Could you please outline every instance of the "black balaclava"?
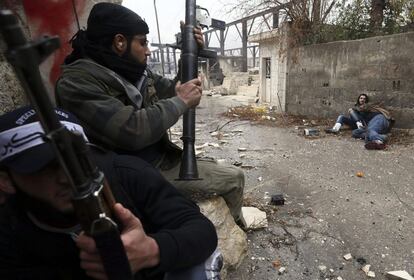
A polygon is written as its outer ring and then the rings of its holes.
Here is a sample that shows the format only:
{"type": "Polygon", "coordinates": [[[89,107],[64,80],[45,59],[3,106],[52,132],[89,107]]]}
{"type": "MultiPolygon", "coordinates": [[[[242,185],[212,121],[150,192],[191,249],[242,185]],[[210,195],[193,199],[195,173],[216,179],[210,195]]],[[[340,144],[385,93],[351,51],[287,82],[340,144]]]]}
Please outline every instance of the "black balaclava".
{"type": "Polygon", "coordinates": [[[112,70],[134,84],[139,80],[147,66],[138,62],[130,55],[131,40],[134,35],[144,35],[149,33],[149,28],[143,19],[134,12],[120,5],[109,3],[97,3],[92,9],[88,18],[87,27],[87,31],[81,30],[71,39],[73,52],[65,58],[65,64],[69,64],[81,58],[90,58],[102,65],[112,70]],[[113,39],[116,34],[122,34],[127,38],[128,42],[126,53],[121,57],[112,50],[112,43],[113,39]]]}

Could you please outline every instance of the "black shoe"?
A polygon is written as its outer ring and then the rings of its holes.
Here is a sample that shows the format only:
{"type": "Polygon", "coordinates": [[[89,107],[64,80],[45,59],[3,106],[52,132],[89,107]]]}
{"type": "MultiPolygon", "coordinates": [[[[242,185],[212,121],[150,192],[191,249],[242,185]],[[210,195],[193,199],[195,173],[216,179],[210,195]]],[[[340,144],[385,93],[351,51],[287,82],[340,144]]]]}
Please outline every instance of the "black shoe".
{"type": "Polygon", "coordinates": [[[369,150],[382,150],[386,149],[387,146],[384,143],[380,141],[372,141],[365,144],[365,148],[369,150]]]}
{"type": "Polygon", "coordinates": [[[334,130],[331,128],[327,128],[329,129],[325,129],[325,132],[329,134],[335,134],[335,135],[339,134],[339,130],[337,131],[338,130],[334,130]]]}

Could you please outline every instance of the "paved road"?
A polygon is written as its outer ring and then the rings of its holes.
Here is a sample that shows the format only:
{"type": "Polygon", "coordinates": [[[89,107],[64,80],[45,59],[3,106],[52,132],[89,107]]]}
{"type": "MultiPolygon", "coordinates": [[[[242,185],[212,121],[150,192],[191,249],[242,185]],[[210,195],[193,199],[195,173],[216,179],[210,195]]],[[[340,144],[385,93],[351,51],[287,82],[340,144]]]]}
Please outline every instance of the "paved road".
{"type": "Polygon", "coordinates": [[[347,137],[325,136],[315,139],[306,139],[294,127],[282,128],[257,125],[247,121],[232,121],[219,115],[229,107],[247,103],[247,98],[232,96],[221,97],[205,97],[197,113],[197,146],[207,143],[219,143],[219,148],[213,145],[203,148],[204,154],[231,163],[238,161],[243,163],[246,176],[245,204],[256,206],[268,212],[269,228],[248,233],[249,243],[248,255],[238,270],[229,274],[228,279],[335,279],[353,280],[369,278],[361,269],[363,264],[369,264],[377,279],[385,279],[384,272],[392,270],[404,270],[414,274],[414,146],[391,146],[387,151],[367,151],[361,142],[347,137]],[[268,195],[282,193],[286,196],[286,205],[277,207],[267,205],[268,195]],[[209,133],[220,127],[221,142],[209,133]],[[342,256],[350,252],[354,259],[347,261],[342,256]],[[287,268],[283,275],[278,272],[280,266],[287,268]],[[357,177],[356,172],[363,172],[364,177],[357,177]],[[239,146],[247,150],[242,152],[238,151],[239,146]]]}

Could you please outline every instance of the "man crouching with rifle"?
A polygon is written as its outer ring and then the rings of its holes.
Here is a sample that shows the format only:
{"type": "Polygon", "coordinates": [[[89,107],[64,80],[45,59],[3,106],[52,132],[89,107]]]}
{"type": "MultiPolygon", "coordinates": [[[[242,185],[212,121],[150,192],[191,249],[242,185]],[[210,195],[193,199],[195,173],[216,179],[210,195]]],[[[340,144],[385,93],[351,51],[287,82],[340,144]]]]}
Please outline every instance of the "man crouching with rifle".
{"type": "MultiPolygon", "coordinates": [[[[44,133],[37,119],[37,114],[32,108],[24,107],[4,115],[0,117],[0,190],[9,193],[7,200],[0,208],[0,279],[91,279],[109,279],[93,239],[82,233],[72,202],[72,191],[67,177],[57,161],[56,155],[51,145],[43,140],[44,133]]],[[[93,149],[93,159],[105,173],[115,197],[119,203],[114,205],[114,214],[122,228],[120,235],[134,279],[162,279],[166,273],[170,279],[210,279],[205,276],[204,261],[211,255],[216,246],[217,239],[214,227],[209,220],[202,215],[196,205],[184,198],[151,166],[135,157],[122,156],[93,149]],[[197,278],[185,277],[173,277],[177,272],[181,275],[187,271],[198,272],[197,278]]],[[[56,109],[56,115],[67,129],[83,134],[82,128],[70,114],[56,109]]],[[[120,275],[117,279],[127,279],[120,275]]],[[[111,267],[112,271],[118,267],[111,267]]]]}
{"type": "Polygon", "coordinates": [[[109,181],[114,185],[110,188],[99,169],[95,165],[85,141],[82,127],[68,113],[53,109],[52,104],[41,81],[38,66],[56,47],[56,39],[45,39],[34,42],[27,42],[17,24],[17,20],[9,11],[0,11],[1,30],[9,50],[7,56],[22,84],[23,88],[35,109],[23,108],[0,118],[0,157],[1,171],[0,190],[17,193],[1,210],[0,245],[0,279],[88,279],[86,275],[99,279],[161,279],[165,272],[194,266],[207,258],[214,250],[217,240],[214,228],[192,203],[184,200],[160,175],[138,159],[107,154],[104,158],[96,156],[101,168],[107,171],[109,181]],[[130,210],[116,204],[111,191],[115,193],[115,198],[130,210]],[[77,237],[81,229],[87,234],[77,237]],[[72,239],[80,249],[80,256],[72,239]],[[115,222],[118,218],[121,232],[115,222]],[[195,258],[194,245],[198,250],[195,258]]]}

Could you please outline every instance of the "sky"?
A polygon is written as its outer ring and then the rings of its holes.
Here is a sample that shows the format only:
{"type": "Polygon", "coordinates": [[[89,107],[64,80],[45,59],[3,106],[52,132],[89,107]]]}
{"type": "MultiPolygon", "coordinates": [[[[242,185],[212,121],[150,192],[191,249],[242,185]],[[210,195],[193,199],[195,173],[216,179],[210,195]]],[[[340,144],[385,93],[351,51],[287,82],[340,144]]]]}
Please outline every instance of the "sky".
{"type": "MultiPolygon", "coordinates": [[[[185,0],[156,0],[156,4],[160,29],[161,41],[163,44],[168,43],[174,43],[175,39],[174,35],[180,31],[179,24],[180,20],[185,20],[185,0]]],[[[153,42],[158,43],[158,37],[155,13],[153,0],[123,0],[122,5],[134,11],[142,17],[148,23],[150,31],[148,35],[148,39],[150,43],[153,42]]],[[[237,0],[198,0],[196,4],[202,7],[208,9],[211,17],[217,19],[225,21],[226,23],[238,19],[237,15],[227,13],[237,0]]]]}

